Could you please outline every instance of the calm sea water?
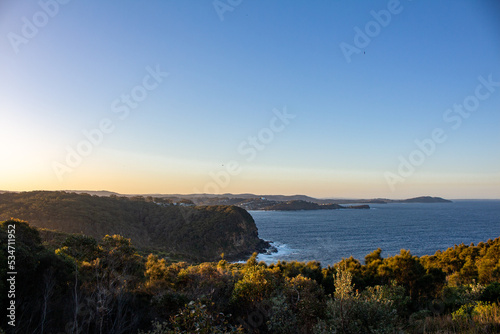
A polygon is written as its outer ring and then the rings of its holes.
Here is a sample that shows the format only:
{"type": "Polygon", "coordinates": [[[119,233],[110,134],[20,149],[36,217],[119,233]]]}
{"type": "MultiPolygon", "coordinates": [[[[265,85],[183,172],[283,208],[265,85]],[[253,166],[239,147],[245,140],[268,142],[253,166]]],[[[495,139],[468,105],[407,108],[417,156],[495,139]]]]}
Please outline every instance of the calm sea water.
{"type": "Polygon", "coordinates": [[[272,241],[278,252],[270,255],[261,254],[258,259],[269,263],[281,260],[297,260],[302,261],[319,260],[323,266],[335,263],[351,255],[363,262],[365,255],[380,247],[383,257],[395,255],[402,249],[408,249],[415,255],[433,254],[439,249],[444,250],[459,243],[470,244],[500,237],[500,201],[456,201],[452,203],[418,204],[370,204],[371,210],[324,210],[281,212],[277,211],[250,211],[258,228],[260,238],[272,241]]]}

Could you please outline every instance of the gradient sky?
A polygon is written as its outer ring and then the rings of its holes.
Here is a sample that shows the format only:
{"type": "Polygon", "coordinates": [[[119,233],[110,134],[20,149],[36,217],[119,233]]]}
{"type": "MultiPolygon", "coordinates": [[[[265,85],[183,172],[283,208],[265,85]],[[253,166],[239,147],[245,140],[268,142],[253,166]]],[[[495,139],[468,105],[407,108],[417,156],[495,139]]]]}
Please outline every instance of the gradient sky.
{"type": "Polygon", "coordinates": [[[197,192],[279,194],[305,194],[318,197],[399,198],[429,195],[451,198],[500,198],[500,4],[496,1],[349,1],[151,1],[117,1],[73,0],[63,4],[53,0],[27,1],[5,0],[0,5],[0,189],[18,191],[43,189],[108,190],[123,193],[193,193],[197,192]],[[461,115],[452,108],[469,102],[470,113],[461,115]],[[359,52],[346,57],[341,46],[359,47],[359,52]],[[440,142],[430,139],[434,130],[441,129],[440,142]],[[418,140],[428,144],[426,153],[414,142],[418,140]],[[94,134],[92,144],[84,135],[85,130],[94,134]],[[283,121],[276,116],[285,113],[292,115],[283,121]],[[67,152],[80,150],[80,159],[67,152]],[[149,72],[161,72],[156,81],[149,72]],[[378,13],[381,24],[376,21],[372,12],[378,13]],[[91,130],[101,127],[102,136],[91,130]],[[482,81],[494,81],[486,88],[482,81]]]}

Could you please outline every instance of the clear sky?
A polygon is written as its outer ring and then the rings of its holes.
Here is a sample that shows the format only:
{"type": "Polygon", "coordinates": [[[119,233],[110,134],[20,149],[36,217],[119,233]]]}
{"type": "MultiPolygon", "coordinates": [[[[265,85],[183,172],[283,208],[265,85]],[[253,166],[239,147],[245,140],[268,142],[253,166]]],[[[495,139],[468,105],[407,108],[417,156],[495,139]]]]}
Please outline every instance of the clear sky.
{"type": "Polygon", "coordinates": [[[0,5],[0,189],[18,191],[43,189],[108,190],[123,193],[220,193],[305,194],[318,197],[374,197],[403,198],[426,195],[454,198],[500,198],[500,6],[498,1],[253,1],[247,0],[193,1],[132,1],[58,0],[25,1],[5,0],[0,5]]]}

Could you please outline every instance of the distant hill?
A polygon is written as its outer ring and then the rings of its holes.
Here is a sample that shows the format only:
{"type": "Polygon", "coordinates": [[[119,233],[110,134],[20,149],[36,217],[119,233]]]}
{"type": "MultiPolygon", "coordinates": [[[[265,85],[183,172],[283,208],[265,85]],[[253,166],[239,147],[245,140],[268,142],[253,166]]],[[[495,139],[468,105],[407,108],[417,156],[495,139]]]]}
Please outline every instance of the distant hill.
{"type": "Polygon", "coordinates": [[[388,199],[384,198],[368,199],[351,199],[329,200],[325,201],[334,201],[340,204],[359,203],[376,204],[399,203],[452,203],[452,201],[444,199],[440,197],[421,196],[421,197],[399,200],[388,199]]]}
{"type": "Polygon", "coordinates": [[[371,208],[367,205],[346,206],[342,206],[338,204],[319,204],[301,200],[291,200],[293,201],[282,202],[278,202],[275,204],[262,208],[262,210],[286,211],[309,210],[325,210],[348,209],[367,209],[371,208]]]}
{"type": "Polygon", "coordinates": [[[343,204],[364,203],[368,204],[401,203],[451,203],[452,201],[437,197],[423,196],[414,198],[398,200],[382,198],[368,199],[319,199],[304,195],[266,195],[244,194],[223,194],[221,195],[205,194],[177,195],[155,195],[159,197],[185,198],[193,200],[197,205],[209,205],[223,201],[237,205],[236,203],[243,202],[255,201],[276,202],[301,201],[309,202],[319,204],[343,204]]]}
{"type": "MultiPolygon", "coordinates": [[[[76,191],[67,190],[63,192],[82,194],[86,194],[100,196],[125,196],[118,193],[104,190],[98,191],[86,191],[88,190],[76,191]]],[[[132,196],[136,196],[138,195],[134,195],[132,196]]]]}
{"type": "Polygon", "coordinates": [[[320,199],[304,195],[261,195],[248,193],[240,194],[233,194],[229,193],[221,194],[141,194],[121,194],[114,192],[104,190],[98,191],[91,191],[79,190],[73,191],[67,190],[66,192],[82,194],[84,193],[92,195],[103,196],[116,196],[133,197],[137,196],[150,197],[169,199],[174,202],[178,202],[184,199],[192,200],[196,205],[235,205],[246,208],[246,204],[252,202],[255,207],[250,210],[258,210],[275,203],[293,201],[303,201],[320,204],[375,204],[398,203],[451,203],[452,201],[444,199],[440,197],[423,196],[407,199],[398,200],[385,198],[363,199],[346,199],[342,198],[324,199],[320,199]],[[262,204],[257,204],[257,202],[262,202],[262,204]]]}
{"type": "MultiPolygon", "coordinates": [[[[235,205],[243,208],[247,210],[305,210],[330,209],[342,209],[342,205],[355,204],[376,204],[399,203],[451,203],[451,201],[438,197],[433,197],[425,196],[402,200],[395,200],[379,198],[375,199],[317,199],[303,195],[286,196],[280,195],[262,195],[262,196],[246,194],[243,198],[238,195],[225,194],[220,196],[212,195],[203,196],[199,195],[194,196],[184,195],[183,198],[188,198],[198,205],[235,205]]],[[[348,206],[348,208],[370,208],[366,206],[359,207],[355,206],[354,207],[348,206]]]]}
{"type": "Polygon", "coordinates": [[[424,196],[423,197],[419,197],[403,200],[395,201],[393,202],[402,203],[452,203],[452,201],[444,199],[440,197],[436,197],[424,196]]]}
{"type": "Polygon", "coordinates": [[[63,192],[35,191],[29,192],[0,194],[0,221],[15,218],[22,219],[37,227],[51,229],[68,233],[81,233],[99,239],[106,235],[119,234],[127,238],[131,238],[134,245],[140,249],[166,252],[190,259],[203,261],[219,259],[222,252],[229,259],[238,259],[257,251],[262,251],[270,245],[259,238],[257,228],[251,215],[243,209],[233,206],[196,207],[187,205],[174,205],[163,200],[150,197],[120,197],[113,195],[105,197],[63,192]]]}

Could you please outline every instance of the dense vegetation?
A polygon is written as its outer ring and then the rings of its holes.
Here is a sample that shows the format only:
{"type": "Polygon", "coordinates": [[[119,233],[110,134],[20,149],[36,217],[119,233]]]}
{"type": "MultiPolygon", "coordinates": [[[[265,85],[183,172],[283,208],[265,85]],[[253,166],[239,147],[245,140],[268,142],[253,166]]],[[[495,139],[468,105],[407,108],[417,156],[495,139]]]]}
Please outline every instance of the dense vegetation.
{"type": "Polygon", "coordinates": [[[202,261],[216,260],[223,251],[228,258],[241,258],[268,247],[267,243],[259,239],[256,225],[250,214],[241,208],[229,206],[195,207],[187,200],[176,205],[167,200],[150,197],[103,197],[63,192],[36,191],[21,193],[8,193],[0,194],[0,221],[14,217],[28,221],[35,226],[70,233],[80,233],[100,239],[106,235],[118,234],[131,239],[136,247],[142,250],[167,252],[173,257],[202,261]]]}
{"type": "MultiPolygon", "coordinates": [[[[39,230],[21,221],[10,220],[0,223],[0,263],[7,263],[7,225],[15,225],[17,276],[16,287],[16,332],[21,333],[292,333],[439,333],[494,333],[500,331],[500,238],[475,245],[459,245],[431,256],[416,257],[406,250],[395,256],[382,258],[380,248],[367,255],[364,262],[349,258],[326,268],[317,262],[280,262],[269,265],[257,262],[255,253],[245,264],[231,263],[222,258],[217,262],[195,263],[171,262],[152,254],[145,256],[139,255],[130,240],[117,235],[104,237],[99,240],[83,235],[69,235],[59,244],[43,245],[39,230]]],[[[0,267],[0,308],[5,310],[7,306],[6,265],[0,267]]],[[[6,317],[1,317],[0,328],[10,329],[6,317]]]]}

